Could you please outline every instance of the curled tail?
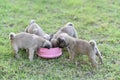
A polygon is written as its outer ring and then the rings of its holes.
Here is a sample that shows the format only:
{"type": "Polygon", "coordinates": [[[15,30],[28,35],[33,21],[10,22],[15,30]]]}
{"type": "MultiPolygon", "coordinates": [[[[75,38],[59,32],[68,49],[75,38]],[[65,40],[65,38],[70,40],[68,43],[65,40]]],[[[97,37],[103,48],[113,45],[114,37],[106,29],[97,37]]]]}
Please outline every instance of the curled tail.
{"type": "Polygon", "coordinates": [[[71,22],[69,22],[65,25],[68,26],[72,26],[73,28],[72,27],[73,32],[73,36],[74,38],[78,38],[78,36],[77,31],[76,31],[73,23],[71,22]]]}
{"type": "Polygon", "coordinates": [[[69,22],[65,25],[68,26],[74,26],[74,24],[70,22],[69,22]]]}
{"type": "Polygon", "coordinates": [[[94,40],[90,40],[89,42],[92,47],[94,48],[96,46],[96,42],[94,40]]]}
{"type": "Polygon", "coordinates": [[[103,62],[103,58],[99,50],[95,41],[94,40],[90,40],[89,42],[95,52],[95,54],[99,57],[99,61],[102,65],[103,62]]]}
{"type": "Polygon", "coordinates": [[[32,20],[28,23],[30,24],[26,27],[25,32],[29,33],[28,32],[28,30],[31,24],[35,23],[35,20],[32,20]]]}
{"type": "Polygon", "coordinates": [[[9,39],[12,40],[14,39],[15,35],[15,33],[11,32],[9,35],[9,39]]]}
{"type": "Polygon", "coordinates": [[[29,24],[30,25],[33,23],[35,23],[35,20],[31,20],[29,24]]]}

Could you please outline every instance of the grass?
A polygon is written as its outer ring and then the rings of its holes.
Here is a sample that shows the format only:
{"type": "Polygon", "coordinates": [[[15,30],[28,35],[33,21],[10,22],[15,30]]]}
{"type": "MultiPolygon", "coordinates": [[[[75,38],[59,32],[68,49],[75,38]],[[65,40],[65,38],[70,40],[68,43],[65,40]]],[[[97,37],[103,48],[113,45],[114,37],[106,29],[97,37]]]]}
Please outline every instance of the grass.
{"type": "MultiPolygon", "coordinates": [[[[120,40],[120,9],[119,4],[120,6],[120,1],[118,0],[64,0],[0,0],[0,80],[54,80],[120,80],[120,75],[119,77],[120,71],[120,44],[119,46],[120,40]],[[104,64],[99,66],[99,69],[95,71],[92,71],[90,66],[86,64],[80,64],[76,67],[74,63],[67,60],[68,56],[68,52],[65,50],[63,50],[63,54],[61,57],[54,59],[43,59],[39,57],[35,56],[33,62],[30,62],[28,58],[28,54],[24,51],[23,50],[19,52],[20,56],[21,56],[19,60],[17,60],[13,57],[13,53],[8,36],[10,32],[13,32],[18,33],[24,31],[24,30],[28,24],[31,19],[35,19],[38,24],[48,33],[51,34],[57,31],[57,30],[68,22],[70,22],[74,23],[74,24],[79,36],[79,38],[89,40],[94,39],[97,43],[100,50],[102,52],[104,64]]],[[[87,57],[83,56],[83,60],[89,63],[87,59],[87,57]]],[[[80,56],[79,59],[81,58],[80,56]]]]}

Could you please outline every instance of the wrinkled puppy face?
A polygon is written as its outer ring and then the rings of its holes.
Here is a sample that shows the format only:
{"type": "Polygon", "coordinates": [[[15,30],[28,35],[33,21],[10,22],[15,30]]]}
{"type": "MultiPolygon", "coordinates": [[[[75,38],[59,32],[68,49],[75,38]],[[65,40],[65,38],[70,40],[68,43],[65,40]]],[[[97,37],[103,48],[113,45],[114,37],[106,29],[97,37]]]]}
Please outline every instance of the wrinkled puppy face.
{"type": "Polygon", "coordinates": [[[63,48],[68,46],[67,41],[66,43],[65,38],[61,37],[60,36],[57,40],[59,45],[59,48],[63,48]]]}
{"type": "Polygon", "coordinates": [[[52,39],[51,41],[52,45],[53,48],[58,47],[59,47],[58,42],[56,39],[52,39]]]}
{"type": "Polygon", "coordinates": [[[51,41],[50,43],[47,39],[44,43],[43,47],[46,48],[51,49],[49,48],[53,48],[52,47],[51,41]]]}

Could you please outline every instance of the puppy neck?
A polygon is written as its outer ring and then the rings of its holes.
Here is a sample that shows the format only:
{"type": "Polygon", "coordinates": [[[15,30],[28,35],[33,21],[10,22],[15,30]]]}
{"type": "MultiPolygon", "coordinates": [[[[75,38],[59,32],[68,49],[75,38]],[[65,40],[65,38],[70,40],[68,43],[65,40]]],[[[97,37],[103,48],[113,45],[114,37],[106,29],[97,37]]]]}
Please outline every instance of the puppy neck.
{"type": "Polygon", "coordinates": [[[70,36],[68,36],[67,40],[68,38],[67,42],[68,40],[68,45],[67,46],[69,47],[74,44],[75,44],[75,38],[74,38],[70,36]]]}

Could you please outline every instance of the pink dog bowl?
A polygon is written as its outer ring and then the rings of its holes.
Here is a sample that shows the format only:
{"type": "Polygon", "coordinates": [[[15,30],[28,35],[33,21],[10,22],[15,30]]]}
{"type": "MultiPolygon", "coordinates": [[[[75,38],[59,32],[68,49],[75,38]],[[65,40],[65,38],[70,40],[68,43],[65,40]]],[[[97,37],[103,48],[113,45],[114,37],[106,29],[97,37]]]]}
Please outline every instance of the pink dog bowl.
{"type": "Polygon", "coordinates": [[[38,56],[42,57],[43,58],[56,58],[62,55],[62,51],[61,48],[49,48],[51,49],[44,48],[40,48],[38,51],[38,56]]]}

